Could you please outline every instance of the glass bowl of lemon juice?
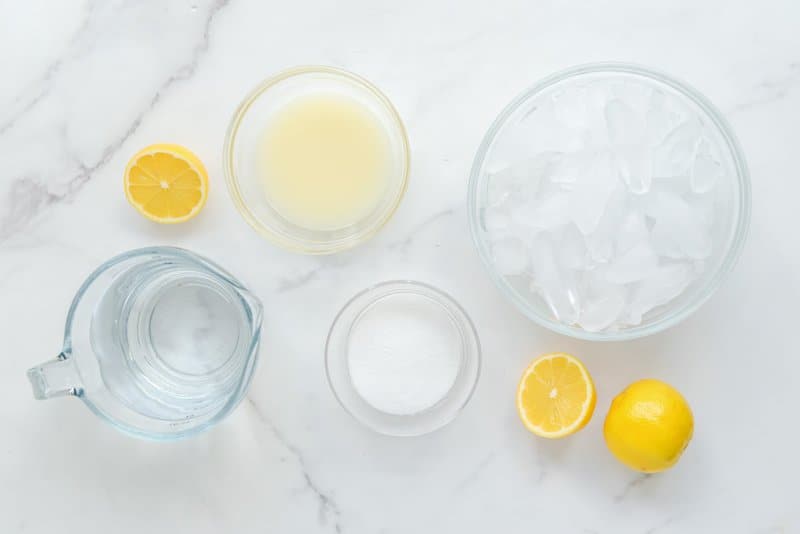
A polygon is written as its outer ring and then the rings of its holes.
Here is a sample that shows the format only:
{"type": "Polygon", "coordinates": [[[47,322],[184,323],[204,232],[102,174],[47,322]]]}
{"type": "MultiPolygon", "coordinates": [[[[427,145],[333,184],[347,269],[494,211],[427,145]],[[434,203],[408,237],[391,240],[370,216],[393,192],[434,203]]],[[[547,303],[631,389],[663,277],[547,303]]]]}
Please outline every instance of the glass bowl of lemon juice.
{"type": "Polygon", "coordinates": [[[373,236],[391,217],[398,206],[406,189],[409,170],[409,146],[402,120],[389,99],[367,80],[346,71],[329,67],[309,66],[290,69],[260,83],[243,101],[235,112],[226,136],[223,162],[229,191],[238,210],[249,224],[270,241],[287,249],[308,254],[329,254],[350,248],[373,236]]]}

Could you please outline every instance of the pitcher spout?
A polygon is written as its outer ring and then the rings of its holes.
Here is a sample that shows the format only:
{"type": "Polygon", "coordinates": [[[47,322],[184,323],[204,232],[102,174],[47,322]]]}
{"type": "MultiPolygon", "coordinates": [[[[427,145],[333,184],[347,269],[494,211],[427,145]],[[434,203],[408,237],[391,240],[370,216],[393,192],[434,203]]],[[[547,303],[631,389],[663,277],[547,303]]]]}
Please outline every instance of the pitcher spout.
{"type": "Polygon", "coordinates": [[[32,386],[34,397],[41,400],[61,396],[79,396],[83,394],[83,389],[78,371],[73,359],[62,353],[55,359],[27,370],[27,374],[32,386]]]}

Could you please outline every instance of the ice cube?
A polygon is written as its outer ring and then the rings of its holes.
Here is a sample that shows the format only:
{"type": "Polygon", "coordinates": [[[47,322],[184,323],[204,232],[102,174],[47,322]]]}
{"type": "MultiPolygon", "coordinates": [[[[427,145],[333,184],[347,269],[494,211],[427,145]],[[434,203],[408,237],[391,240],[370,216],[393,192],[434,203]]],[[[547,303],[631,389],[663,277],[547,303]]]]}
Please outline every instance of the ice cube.
{"type": "Polygon", "coordinates": [[[568,187],[576,182],[588,173],[590,166],[592,153],[585,151],[576,152],[563,154],[556,165],[554,165],[548,177],[551,182],[557,184],[568,187]]]}
{"type": "Polygon", "coordinates": [[[716,185],[723,173],[721,163],[715,159],[710,150],[708,141],[704,139],[699,143],[690,174],[690,179],[691,189],[697,193],[704,193],[710,191],[716,185]]]}
{"type": "Polygon", "coordinates": [[[560,158],[560,154],[555,152],[541,152],[514,164],[503,166],[498,166],[497,170],[490,171],[488,179],[488,204],[496,204],[504,202],[513,196],[518,197],[533,198],[538,191],[541,182],[560,158]]]}
{"type": "Polygon", "coordinates": [[[623,254],[627,252],[635,246],[648,239],[649,233],[645,223],[644,217],[639,211],[629,211],[623,218],[617,233],[616,244],[616,250],[617,254],[623,254]]]}
{"type": "Polygon", "coordinates": [[[627,186],[631,193],[639,195],[649,192],[652,182],[652,160],[651,149],[647,146],[643,144],[628,145],[618,146],[615,150],[615,160],[620,176],[627,186]]]}
{"type": "Polygon", "coordinates": [[[668,111],[665,107],[666,96],[659,90],[653,90],[650,96],[645,117],[645,139],[650,146],[654,146],[660,144],[675,125],[675,114],[668,111]]]}
{"type": "Polygon", "coordinates": [[[673,231],[673,227],[668,223],[662,221],[656,223],[650,234],[650,241],[652,248],[657,255],[664,258],[677,259],[683,259],[687,257],[682,249],[673,231]]]}
{"type": "MultiPolygon", "coordinates": [[[[505,135],[498,137],[491,151],[491,158],[487,163],[486,170],[489,175],[493,174],[508,168],[512,168],[516,166],[522,161],[529,158],[532,154],[531,147],[527,141],[523,136],[515,135],[505,135]]],[[[543,151],[546,149],[537,149],[543,151]]]]}
{"type": "Polygon", "coordinates": [[[528,253],[525,245],[522,240],[515,237],[508,237],[499,240],[491,244],[492,259],[497,270],[501,275],[508,276],[522,274],[528,266],[528,253]]]}
{"type": "Polygon", "coordinates": [[[545,236],[540,236],[533,240],[529,249],[533,276],[531,283],[531,290],[537,292],[547,304],[556,319],[567,324],[574,324],[577,320],[580,307],[580,299],[575,276],[573,272],[560,268],[556,259],[555,251],[550,239],[545,236]]]}
{"type": "Polygon", "coordinates": [[[503,204],[489,206],[484,209],[482,218],[483,224],[483,229],[493,235],[507,232],[510,228],[512,221],[507,206],[503,204]]]}
{"type": "Polygon", "coordinates": [[[520,188],[519,179],[512,167],[507,167],[488,173],[487,184],[487,200],[489,205],[498,205],[502,204],[508,200],[513,192],[520,188]]]}
{"type": "Polygon", "coordinates": [[[660,191],[647,196],[642,203],[644,214],[653,221],[653,228],[650,233],[650,238],[654,251],[660,256],[677,259],[685,258],[685,254],[678,238],[678,234],[687,224],[686,220],[690,215],[689,205],[681,195],[660,191]]]}
{"type": "Polygon", "coordinates": [[[587,252],[584,237],[574,224],[568,224],[557,238],[557,259],[559,264],[562,268],[574,270],[584,269],[587,265],[587,252]]]}
{"type": "Polygon", "coordinates": [[[615,164],[613,151],[605,149],[603,150],[598,150],[594,153],[590,163],[590,173],[587,175],[591,178],[591,182],[597,189],[611,191],[615,190],[619,184],[619,174],[615,164]]]}
{"type": "Polygon", "coordinates": [[[600,263],[607,263],[614,253],[614,243],[620,223],[627,212],[627,199],[628,195],[623,187],[619,187],[613,192],[608,200],[604,211],[594,231],[590,234],[586,236],[586,244],[590,258],[595,262],[600,263]]]}
{"type": "Polygon", "coordinates": [[[600,232],[588,236],[586,241],[588,254],[592,261],[599,264],[607,263],[614,254],[613,245],[614,247],[613,236],[606,232],[600,232]]]}
{"type": "Polygon", "coordinates": [[[651,192],[664,192],[686,197],[685,196],[692,194],[688,175],[664,176],[656,176],[654,171],[651,187],[651,192]]]}
{"type": "Polygon", "coordinates": [[[673,193],[659,191],[647,196],[642,204],[645,215],[652,217],[657,221],[661,219],[667,219],[671,220],[683,217],[687,215],[689,211],[688,204],[681,195],[673,193]]]}
{"type": "Polygon", "coordinates": [[[556,259],[555,250],[548,235],[544,234],[536,235],[530,242],[528,249],[532,268],[533,282],[538,284],[541,281],[551,280],[558,277],[560,270],[556,259]]]}
{"type": "Polygon", "coordinates": [[[709,232],[698,225],[693,227],[687,226],[678,228],[678,234],[677,238],[686,256],[692,259],[704,259],[710,257],[713,252],[713,242],[709,232]]]}
{"type": "Polygon", "coordinates": [[[524,139],[528,147],[538,151],[574,152],[583,149],[586,145],[588,133],[583,127],[570,126],[558,117],[554,108],[554,103],[548,104],[543,102],[533,115],[529,116],[519,127],[517,134],[524,139]]]}
{"type": "Polygon", "coordinates": [[[625,284],[645,279],[654,273],[658,267],[658,258],[649,244],[644,241],[631,249],[626,253],[613,259],[609,264],[605,272],[606,279],[610,282],[616,284],[625,284]]]}
{"type": "Polygon", "coordinates": [[[653,247],[658,255],[678,259],[685,257],[696,259],[703,259],[709,257],[712,251],[712,243],[710,234],[699,207],[695,209],[682,197],[673,193],[658,192],[650,196],[645,206],[645,212],[656,220],[651,235],[653,247]]]}
{"type": "Polygon", "coordinates": [[[531,288],[535,289],[547,305],[556,320],[568,325],[572,325],[578,323],[578,312],[580,308],[580,298],[578,293],[574,286],[568,284],[547,282],[540,286],[536,285],[531,288]]]}
{"type": "Polygon", "coordinates": [[[598,332],[606,329],[614,323],[623,311],[625,307],[626,301],[622,294],[613,294],[594,300],[589,300],[583,307],[580,314],[579,323],[582,328],[589,332],[598,332]]]}
{"type": "Polygon", "coordinates": [[[692,195],[688,197],[688,203],[694,219],[705,229],[711,228],[715,218],[716,205],[714,192],[707,192],[707,193],[692,195]]]}
{"type": "Polygon", "coordinates": [[[624,320],[631,325],[637,325],[641,323],[643,316],[657,307],[667,303],[681,294],[691,282],[691,268],[687,265],[682,263],[662,266],[652,275],[640,282],[635,289],[624,320]]]}
{"type": "Polygon", "coordinates": [[[696,147],[702,130],[701,126],[697,120],[693,119],[684,122],[672,130],[660,144],[655,148],[654,155],[653,171],[655,176],[664,177],[687,175],[694,159],[696,147]]]}
{"type": "Polygon", "coordinates": [[[511,210],[512,220],[516,223],[537,230],[548,230],[560,227],[570,221],[570,194],[561,192],[541,196],[532,201],[521,203],[511,210]]]}
{"type": "Polygon", "coordinates": [[[588,93],[586,88],[582,87],[570,87],[559,91],[552,96],[553,107],[555,118],[563,125],[571,129],[585,129],[589,126],[587,109],[588,105],[588,93]]]}
{"type": "Polygon", "coordinates": [[[606,206],[610,194],[604,191],[581,190],[573,192],[571,198],[570,211],[567,217],[574,222],[583,235],[588,235],[596,230],[603,215],[606,210],[606,206]]]}
{"type": "Polygon", "coordinates": [[[644,118],[631,108],[629,104],[619,99],[612,99],[605,105],[605,115],[609,141],[613,145],[619,146],[640,143],[642,140],[645,125],[644,118]]]}
{"type": "Polygon", "coordinates": [[[594,155],[587,173],[581,176],[573,185],[570,207],[572,219],[583,234],[587,235],[595,231],[601,219],[608,208],[609,199],[619,185],[618,174],[613,164],[612,155],[604,150],[594,155]]]}
{"type": "Polygon", "coordinates": [[[587,117],[586,121],[588,133],[587,146],[595,148],[609,146],[608,130],[606,124],[605,109],[606,103],[613,98],[605,84],[595,84],[587,85],[587,105],[586,109],[587,117]]]}
{"type": "Polygon", "coordinates": [[[579,279],[580,283],[579,286],[583,300],[596,299],[602,298],[620,291],[621,287],[608,281],[605,275],[608,265],[602,265],[590,264],[585,270],[580,273],[579,279]]]}

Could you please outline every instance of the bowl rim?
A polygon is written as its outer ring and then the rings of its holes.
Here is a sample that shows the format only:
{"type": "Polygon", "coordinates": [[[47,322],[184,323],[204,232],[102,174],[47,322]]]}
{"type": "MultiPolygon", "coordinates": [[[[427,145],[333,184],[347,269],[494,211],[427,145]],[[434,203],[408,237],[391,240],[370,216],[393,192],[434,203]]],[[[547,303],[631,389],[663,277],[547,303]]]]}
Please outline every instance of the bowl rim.
{"type": "Polygon", "coordinates": [[[388,97],[373,83],[358,75],[344,69],[322,65],[300,65],[283,70],[263,80],[247,93],[234,112],[227,129],[223,146],[222,162],[228,192],[237,210],[247,223],[263,237],[277,246],[294,252],[312,255],[330,254],[346,250],[356,246],[373,237],[392,217],[397,210],[407,189],[410,173],[410,147],[405,126],[399,113],[388,97]],[[310,74],[326,74],[341,78],[348,83],[364,88],[379,102],[385,107],[392,119],[393,125],[400,138],[402,154],[401,160],[402,170],[400,186],[390,205],[378,220],[360,233],[333,240],[310,241],[297,239],[277,232],[260,222],[250,210],[241,193],[234,163],[234,154],[239,128],[251,106],[263,95],[277,84],[291,78],[310,74]]]}
{"type": "Polygon", "coordinates": [[[728,122],[717,108],[701,93],[682,80],[645,66],[624,62],[597,62],[578,65],[554,73],[540,80],[515,97],[497,116],[484,136],[473,161],[469,179],[467,204],[470,233],[483,263],[493,281],[503,295],[515,305],[517,309],[534,322],[552,331],[574,338],[593,341],[619,341],[636,339],[663,331],[683,321],[705,303],[715,292],[738,261],[748,233],[751,213],[751,189],[749,171],[740,144],[728,122]],[[688,304],[650,325],[634,327],[614,332],[591,332],[556,321],[537,312],[507,284],[504,278],[494,269],[488,247],[480,235],[477,207],[477,194],[481,171],[490,147],[500,130],[509,118],[519,107],[545,89],[567,79],[586,74],[603,72],[633,74],[654,80],[673,88],[700,107],[712,121],[727,145],[734,163],[739,190],[738,216],[732,240],[723,260],[717,270],[704,286],[698,289],[688,304]]]}

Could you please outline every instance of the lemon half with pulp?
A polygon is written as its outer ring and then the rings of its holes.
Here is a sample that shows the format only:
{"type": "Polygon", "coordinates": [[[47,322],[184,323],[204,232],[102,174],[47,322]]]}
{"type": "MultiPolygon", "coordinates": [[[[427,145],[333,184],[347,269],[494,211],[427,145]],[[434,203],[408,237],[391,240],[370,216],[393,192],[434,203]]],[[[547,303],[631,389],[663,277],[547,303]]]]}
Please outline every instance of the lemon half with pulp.
{"type": "Polygon", "coordinates": [[[208,176],[205,168],[199,158],[185,147],[174,144],[156,144],[143,148],[131,158],[125,170],[124,183],[126,198],[140,214],[156,222],[169,224],[183,222],[194,217],[204,207],[208,193],[208,176]]]}
{"type": "Polygon", "coordinates": [[[517,411],[526,428],[536,435],[547,438],[559,438],[575,433],[586,425],[592,417],[596,402],[596,396],[594,384],[586,368],[576,357],[563,353],[551,353],[532,361],[524,373],[518,387],[516,401],[517,411]]]}

